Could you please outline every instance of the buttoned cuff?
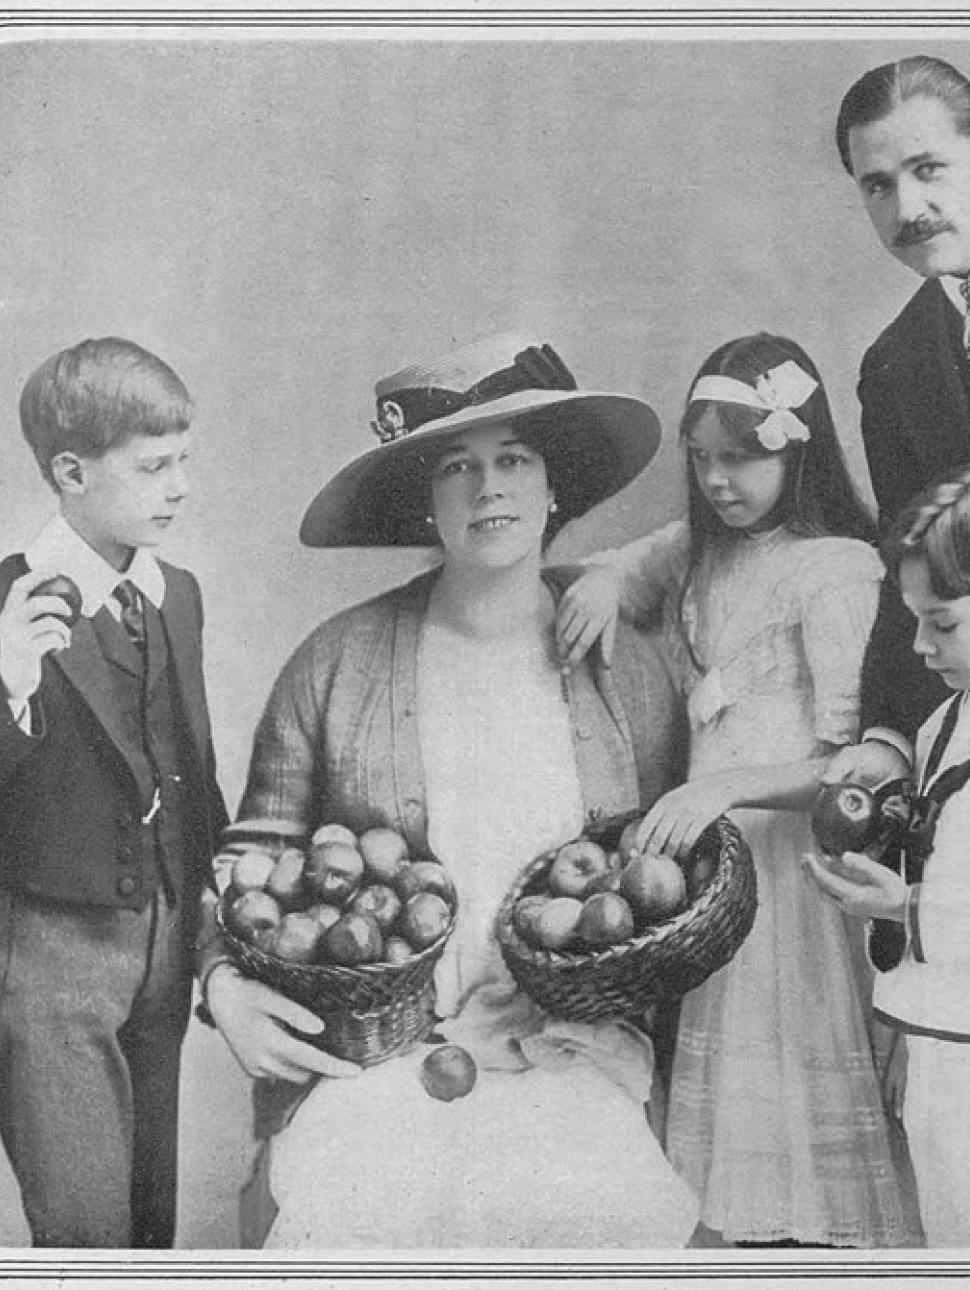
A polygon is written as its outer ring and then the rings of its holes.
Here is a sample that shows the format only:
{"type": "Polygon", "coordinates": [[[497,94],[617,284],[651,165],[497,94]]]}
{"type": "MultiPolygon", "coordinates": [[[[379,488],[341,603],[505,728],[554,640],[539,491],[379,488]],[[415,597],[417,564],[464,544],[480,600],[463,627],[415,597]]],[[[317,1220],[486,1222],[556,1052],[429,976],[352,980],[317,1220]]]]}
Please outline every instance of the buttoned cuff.
{"type": "Polygon", "coordinates": [[[914,765],[914,755],[912,743],[898,732],[887,727],[873,726],[866,730],[862,736],[861,742],[881,742],[895,749],[904,759],[911,771],[914,765]]]}

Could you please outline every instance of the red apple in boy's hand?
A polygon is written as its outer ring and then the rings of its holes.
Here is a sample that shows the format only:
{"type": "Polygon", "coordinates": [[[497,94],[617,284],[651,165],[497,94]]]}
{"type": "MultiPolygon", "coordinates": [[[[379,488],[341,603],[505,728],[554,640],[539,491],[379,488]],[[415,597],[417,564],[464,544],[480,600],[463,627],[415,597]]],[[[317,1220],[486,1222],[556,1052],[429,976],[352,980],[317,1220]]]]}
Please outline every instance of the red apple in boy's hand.
{"type": "Polygon", "coordinates": [[[83,602],[82,595],[76,583],[66,575],[58,574],[46,579],[37,585],[30,593],[30,597],[47,596],[60,598],[65,604],[65,608],[51,611],[51,616],[59,618],[69,627],[73,627],[80,617],[83,602]]]}
{"type": "Polygon", "coordinates": [[[874,796],[868,789],[858,785],[837,783],[822,786],[812,810],[811,823],[815,839],[821,850],[838,856],[847,851],[861,851],[877,838],[879,827],[879,813],[874,796]]]}

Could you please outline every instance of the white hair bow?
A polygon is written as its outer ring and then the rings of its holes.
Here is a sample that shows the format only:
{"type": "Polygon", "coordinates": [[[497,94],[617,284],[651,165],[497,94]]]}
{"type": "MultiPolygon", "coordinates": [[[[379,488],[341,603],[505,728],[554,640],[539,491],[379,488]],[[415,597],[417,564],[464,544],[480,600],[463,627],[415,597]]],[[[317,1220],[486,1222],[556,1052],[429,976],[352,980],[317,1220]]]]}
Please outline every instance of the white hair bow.
{"type": "Polygon", "coordinates": [[[818,382],[791,359],[758,377],[754,387],[731,377],[715,375],[701,377],[690,394],[690,403],[701,400],[739,404],[767,411],[769,415],[754,430],[761,444],[769,451],[779,451],[792,441],[808,442],[810,435],[808,427],[792,410],[803,405],[818,387],[818,382]]]}

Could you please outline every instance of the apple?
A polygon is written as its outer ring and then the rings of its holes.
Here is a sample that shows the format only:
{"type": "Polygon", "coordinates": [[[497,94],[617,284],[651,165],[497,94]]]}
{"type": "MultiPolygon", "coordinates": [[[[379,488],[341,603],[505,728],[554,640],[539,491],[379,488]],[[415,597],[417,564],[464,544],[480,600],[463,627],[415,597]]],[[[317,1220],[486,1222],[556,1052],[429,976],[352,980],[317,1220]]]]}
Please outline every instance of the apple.
{"type": "Polygon", "coordinates": [[[618,842],[618,851],[624,864],[635,855],[639,854],[641,849],[638,845],[637,840],[638,831],[642,822],[642,816],[631,821],[624,827],[618,842]]]}
{"type": "Polygon", "coordinates": [[[285,910],[295,910],[305,903],[306,892],[304,878],[305,855],[301,850],[291,847],[283,850],[276,860],[272,871],[266,884],[266,890],[275,896],[285,910]]]}
{"type": "Polygon", "coordinates": [[[312,915],[306,912],[292,911],[284,914],[267,947],[274,956],[287,962],[308,964],[315,961],[321,941],[324,935],[324,929],[312,915]]]}
{"type": "Polygon", "coordinates": [[[454,908],[457,898],[453,881],[440,863],[428,860],[419,860],[402,865],[396,876],[394,885],[403,902],[407,902],[411,897],[421,892],[432,892],[438,895],[450,906],[454,908]]]}
{"type": "Polygon", "coordinates": [[[227,924],[241,939],[271,952],[271,945],[283,916],[283,911],[275,898],[263,891],[249,890],[238,896],[230,905],[227,912],[227,924]]]}
{"type": "Polygon", "coordinates": [[[326,841],[312,847],[307,858],[304,871],[308,882],[314,893],[324,901],[342,906],[347,903],[360,885],[363,875],[363,859],[356,847],[340,841],[326,841]]]}
{"type": "Polygon", "coordinates": [[[610,852],[607,858],[608,866],[606,872],[596,876],[589,883],[586,894],[589,895],[600,892],[608,892],[619,893],[622,871],[624,864],[619,851],[610,852]]]}
{"type": "Polygon", "coordinates": [[[353,831],[342,825],[335,823],[327,823],[318,827],[311,837],[311,847],[330,842],[340,842],[353,847],[357,847],[357,839],[353,831]]]}
{"type": "Polygon", "coordinates": [[[50,616],[58,618],[70,628],[74,626],[80,617],[83,600],[82,595],[76,583],[66,575],[57,574],[39,583],[30,594],[31,598],[37,596],[49,596],[61,599],[65,605],[64,610],[52,610],[50,616]]]}
{"type": "Polygon", "coordinates": [[[451,1101],[468,1095],[474,1087],[477,1077],[477,1066],[471,1054],[457,1044],[444,1044],[434,1048],[423,1060],[420,1072],[421,1083],[430,1097],[444,1101],[451,1101]]]}
{"type": "Polygon", "coordinates": [[[574,897],[554,897],[536,914],[534,922],[535,937],[541,947],[559,951],[575,938],[584,903],[574,897]]]}
{"type": "Polygon", "coordinates": [[[392,887],[379,883],[374,883],[358,890],[352,899],[349,908],[355,912],[368,914],[376,920],[383,934],[387,932],[395,922],[402,909],[402,903],[399,896],[392,887]]]}
{"type": "Polygon", "coordinates": [[[512,914],[513,925],[520,935],[533,944],[538,944],[535,926],[538,912],[554,898],[547,894],[536,894],[522,897],[516,902],[512,914]]]}
{"type": "Polygon", "coordinates": [[[599,948],[617,944],[631,937],[634,932],[634,917],[629,903],[620,895],[610,892],[600,892],[589,896],[583,903],[582,910],[577,929],[579,938],[592,947],[599,948]]]}
{"type": "Polygon", "coordinates": [[[340,916],[324,934],[324,944],[327,955],[333,962],[346,966],[351,966],[380,961],[383,951],[383,943],[379,927],[374,919],[364,914],[349,912],[340,916]]]}
{"type": "Polygon", "coordinates": [[[867,788],[852,784],[830,784],[822,787],[813,806],[811,817],[812,830],[817,843],[822,850],[831,854],[840,855],[846,851],[861,851],[878,837],[880,817],[874,796],[867,788]]]}
{"type": "Polygon", "coordinates": [[[242,852],[233,863],[231,873],[231,883],[233,891],[238,894],[250,891],[265,890],[275,867],[274,857],[268,850],[252,847],[242,852]]]}
{"type": "Polygon", "coordinates": [[[383,961],[392,964],[402,963],[414,957],[414,951],[410,945],[403,937],[394,935],[389,937],[385,940],[383,961]]]}
{"type": "Polygon", "coordinates": [[[314,918],[323,931],[328,930],[341,916],[341,910],[335,906],[322,902],[317,902],[308,906],[304,912],[314,918]]]}
{"type": "Polygon", "coordinates": [[[597,844],[587,839],[578,839],[559,848],[549,871],[548,884],[550,892],[555,896],[581,899],[586,895],[593,880],[608,872],[609,864],[606,852],[597,844]]]}
{"type": "Polygon", "coordinates": [[[632,858],[625,867],[621,879],[621,893],[626,899],[637,917],[648,920],[669,916],[686,903],[686,879],[683,871],[674,859],[658,853],[646,852],[632,858]]]}
{"type": "Polygon", "coordinates": [[[375,882],[386,884],[392,883],[403,865],[410,860],[408,847],[404,838],[393,829],[386,827],[374,827],[361,834],[358,843],[364,862],[365,870],[375,882]]]}
{"type": "Polygon", "coordinates": [[[451,907],[442,897],[431,891],[419,891],[405,902],[399,921],[399,925],[401,933],[414,950],[422,950],[435,942],[444,934],[451,920],[451,907]]]}
{"type": "Polygon", "coordinates": [[[716,873],[718,868],[718,857],[710,851],[702,853],[695,857],[688,856],[685,865],[687,891],[691,900],[695,899],[705,890],[716,873]]]}

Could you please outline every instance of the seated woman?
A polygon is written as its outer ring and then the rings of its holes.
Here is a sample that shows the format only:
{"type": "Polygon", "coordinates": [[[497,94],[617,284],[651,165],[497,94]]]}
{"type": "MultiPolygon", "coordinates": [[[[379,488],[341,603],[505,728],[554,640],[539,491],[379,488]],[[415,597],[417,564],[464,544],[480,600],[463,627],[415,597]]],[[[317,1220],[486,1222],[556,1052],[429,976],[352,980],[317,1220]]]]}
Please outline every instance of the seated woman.
{"type": "Polygon", "coordinates": [[[652,1049],[647,1033],[626,1021],[569,1024],[549,1017],[517,989],[501,958],[492,926],[500,900],[525,862],[601,818],[648,806],[684,774],[684,727],[666,666],[647,637],[621,626],[610,670],[593,657],[564,677],[557,664],[553,636],[559,587],[541,559],[551,531],[631,481],[655,453],[661,431],[651,409],[634,397],[581,392],[553,349],[506,337],[479,343],[386,379],[377,385],[377,430],[383,443],[354,460],[323,488],[304,517],[300,538],[313,547],[440,544],[440,565],[407,584],[335,617],[314,631],[282,669],[258,729],[239,820],[307,839],[321,823],[335,821],[358,831],[384,823],[404,833],[415,856],[429,851],[447,867],[460,893],[457,928],[435,973],[437,1032],[472,1052],[480,1074],[471,1096],[450,1103],[431,1099],[418,1075],[426,1043],[362,1072],[320,1051],[279,1024],[319,1032],[321,1022],[263,985],[244,978],[210,945],[200,971],[207,1004],[231,1048],[250,1075],[272,1075],[290,1118],[272,1139],[266,1171],[277,1213],[266,1243],[280,1248],[661,1247],[685,1245],[695,1225],[695,1202],[668,1166],[643,1114],[651,1089],[652,1049]],[[322,1075],[305,1097],[299,1084],[322,1075]]]}

